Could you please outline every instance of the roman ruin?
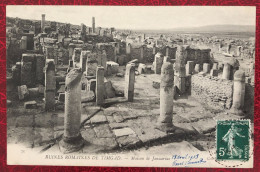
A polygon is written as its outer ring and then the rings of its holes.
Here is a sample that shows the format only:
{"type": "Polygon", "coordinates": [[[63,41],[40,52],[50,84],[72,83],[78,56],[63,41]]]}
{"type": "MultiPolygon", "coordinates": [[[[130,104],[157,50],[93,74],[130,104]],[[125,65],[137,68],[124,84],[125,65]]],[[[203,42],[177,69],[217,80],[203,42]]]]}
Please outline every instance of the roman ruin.
{"type": "Polygon", "coordinates": [[[215,131],[217,119],[253,119],[254,110],[255,64],[255,40],[247,35],[242,38],[238,35],[228,35],[221,33],[174,32],[123,30],[112,26],[108,28],[101,27],[97,16],[91,16],[78,25],[56,21],[49,21],[48,13],[40,15],[38,20],[29,20],[7,17],[7,82],[8,122],[8,142],[13,143],[19,142],[34,150],[42,150],[49,153],[54,149],[63,153],[90,153],[109,152],[113,153],[134,150],[151,149],[181,142],[189,145],[190,148],[203,152],[209,150],[205,140],[210,145],[215,144],[215,131]]]}

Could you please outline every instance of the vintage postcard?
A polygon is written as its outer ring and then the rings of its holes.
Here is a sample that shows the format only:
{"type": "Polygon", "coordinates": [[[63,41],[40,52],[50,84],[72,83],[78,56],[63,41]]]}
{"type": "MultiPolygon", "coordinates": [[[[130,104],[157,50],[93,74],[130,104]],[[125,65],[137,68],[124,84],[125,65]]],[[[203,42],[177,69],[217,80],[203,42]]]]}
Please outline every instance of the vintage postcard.
{"type": "Polygon", "coordinates": [[[140,167],[190,167],[253,168],[254,130],[255,39],[256,7],[250,6],[142,6],[24,6],[13,5],[7,6],[6,13],[7,111],[7,165],[47,165],[70,166],[117,166],[140,167]]]}

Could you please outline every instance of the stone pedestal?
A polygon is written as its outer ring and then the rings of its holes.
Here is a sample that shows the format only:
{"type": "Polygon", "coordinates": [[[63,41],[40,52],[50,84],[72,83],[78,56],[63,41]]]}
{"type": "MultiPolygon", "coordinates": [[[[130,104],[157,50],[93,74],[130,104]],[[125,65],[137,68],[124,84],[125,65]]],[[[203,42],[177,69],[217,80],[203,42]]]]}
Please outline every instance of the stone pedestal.
{"type": "Polygon", "coordinates": [[[174,83],[174,73],[172,64],[168,62],[167,62],[163,64],[162,69],[161,75],[160,92],[160,115],[157,122],[156,128],[163,131],[168,132],[174,131],[173,125],[172,122],[173,108],[174,86],[173,81],[174,83]]]}
{"type": "Polygon", "coordinates": [[[64,134],[62,139],[59,144],[60,148],[60,150],[64,153],[69,153],[77,151],[81,149],[84,145],[84,141],[80,133],[81,113],[81,81],[82,73],[80,68],[74,68],[68,73],[66,77],[66,81],[65,86],[66,84],[65,99],[65,109],[64,130],[64,134]]]}
{"type": "Polygon", "coordinates": [[[241,70],[239,70],[235,72],[234,77],[233,96],[233,104],[231,109],[230,112],[235,114],[238,115],[243,115],[244,100],[245,96],[245,72],[241,70]]]}
{"type": "Polygon", "coordinates": [[[98,66],[96,72],[96,105],[98,105],[102,106],[104,103],[104,96],[105,92],[104,94],[105,89],[104,88],[104,68],[100,66],[98,66]]]}
{"type": "Polygon", "coordinates": [[[224,64],[224,65],[222,77],[223,79],[230,80],[230,79],[231,65],[227,63],[224,64]]]}
{"type": "Polygon", "coordinates": [[[134,65],[130,64],[128,64],[126,65],[125,78],[125,92],[124,90],[125,98],[130,102],[132,102],[134,98],[134,91],[135,75],[135,69],[134,65]]]}

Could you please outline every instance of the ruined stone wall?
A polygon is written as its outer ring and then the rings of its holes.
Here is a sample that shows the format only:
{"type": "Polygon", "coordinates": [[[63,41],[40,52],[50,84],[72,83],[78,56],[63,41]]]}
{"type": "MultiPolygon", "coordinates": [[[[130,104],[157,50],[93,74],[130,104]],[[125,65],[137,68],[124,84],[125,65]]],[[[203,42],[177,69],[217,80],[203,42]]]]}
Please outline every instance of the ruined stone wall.
{"type": "Polygon", "coordinates": [[[202,49],[196,49],[188,48],[186,49],[187,55],[186,64],[188,60],[189,61],[194,61],[195,64],[200,64],[201,68],[203,65],[203,63],[207,63],[212,64],[210,54],[210,49],[200,50],[202,49]]]}
{"type": "Polygon", "coordinates": [[[232,105],[233,82],[229,80],[225,80],[217,78],[211,78],[208,76],[203,76],[195,74],[197,75],[191,75],[191,96],[192,96],[198,99],[202,102],[210,106],[225,109],[230,109],[232,105]]]}
{"type": "Polygon", "coordinates": [[[136,59],[141,60],[141,47],[139,48],[131,48],[131,56],[132,58],[130,59],[136,59]]]}
{"type": "Polygon", "coordinates": [[[108,43],[99,43],[95,45],[97,46],[97,47],[100,51],[105,50],[106,52],[108,61],[115,61],[115,48],[113,47],[114,46],[108,43]]]}
{"type": "Polygon", "coordinates": [[[145,64],[147,62],[153,62],[154,60],[153,48],[146,48],[148,47],[144,48],[144,60],[145,64]]]}

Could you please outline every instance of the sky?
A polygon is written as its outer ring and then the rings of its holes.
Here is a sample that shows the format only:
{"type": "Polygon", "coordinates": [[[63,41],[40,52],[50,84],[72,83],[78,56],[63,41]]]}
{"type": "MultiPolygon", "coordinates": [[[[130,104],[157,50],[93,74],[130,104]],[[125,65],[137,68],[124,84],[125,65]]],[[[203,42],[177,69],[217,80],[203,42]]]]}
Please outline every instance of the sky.
{"type": "Polygon", "coordinates": [[[255,25],[256,19],[256,8],[252,6],[178,6],[53,6],[38,6],[32,5],[28,6],[14,5],[8,5],[7,7],[6,16],[11,17],[17,17],[27,19],[32,19],[41,20],[41,14],[46,14],[46,20],[68,23],[79,25],[82,23],[91,27],[92,17],[95,17],[96,26],[105,27],[114,27],[120,29],[169,29],[183,27],[196,27],[210,25],[223,25],[227,24],[238,25],[255,25]]]}

